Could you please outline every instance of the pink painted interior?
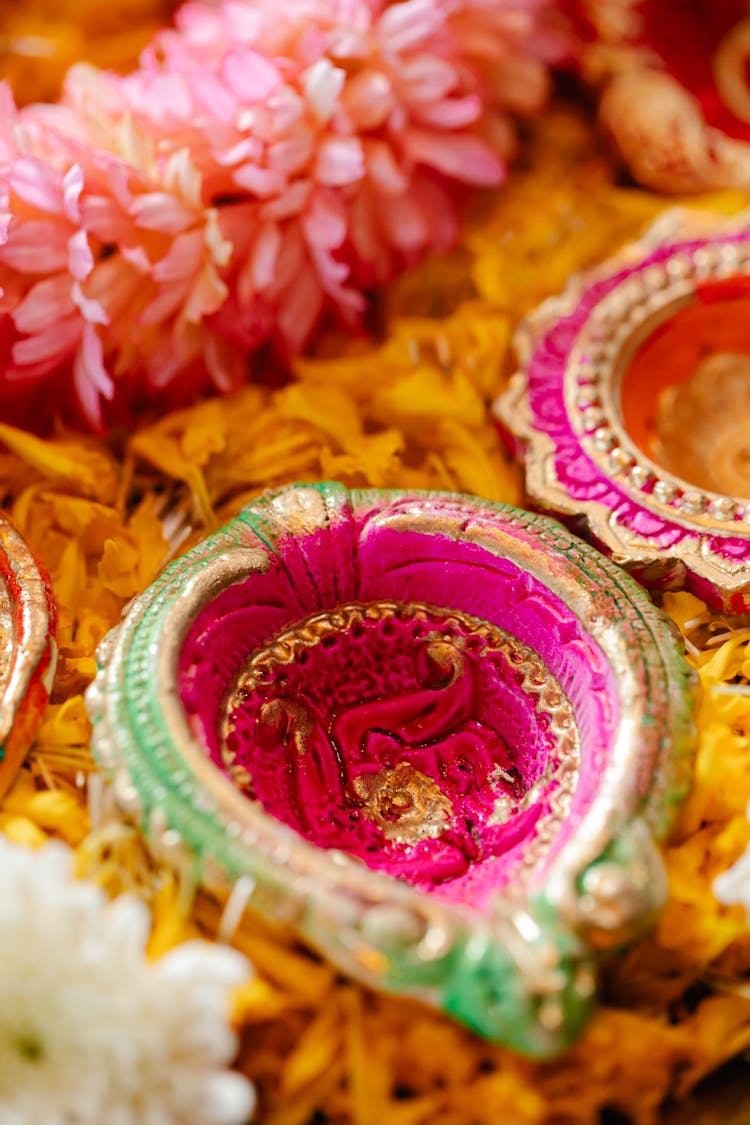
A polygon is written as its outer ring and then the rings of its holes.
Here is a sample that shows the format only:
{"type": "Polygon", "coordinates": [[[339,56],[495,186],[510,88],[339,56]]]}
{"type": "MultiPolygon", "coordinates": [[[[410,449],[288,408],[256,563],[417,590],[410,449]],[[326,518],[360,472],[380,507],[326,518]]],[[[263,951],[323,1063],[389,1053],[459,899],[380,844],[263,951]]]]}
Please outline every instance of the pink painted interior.
{"type": "Polygon", "coordinates": [[[377,868],[429,887],[465,877],[476,863],[506,854],[532,831],[542,804],[519,814],[510,824],[489,825],[497,795],[504,792],[517,801],[537,779],[555,748],[548,716],[535,714],[534,701],[519,689],[517,672],[500,653],[484,653],[481,639],[435,617],[431,620],[389,618],[365,623],[307,650],[297,664],[277,666],[271,681],[255,689],[234,713],[230,746],[253,777],[253,793],[265,809],[321,846],[343,849],[377,868]],[[404,761],[434,782],[452,804],[451,820],[439,837],[406,844],[390,842],[356,797],[355,779],[390,769],[404,761]],[[266,725],[258,712],[271,700],[302,702],[316,723],[306,739],[306,752],[299,756],[286,729],[287,749],[279,755],[279,731],[266,725]],[[427,649],[433,632],[461,639],[462,669],[451,684],[451,668],[431,663],[427,649]],[[499,766],[506,780],[492,779],[499,766]]]}
{"type": "MultiPolygon", "coordinates": [[[[237,753],[252,773],[255,795],[266,810],[321,847],[344,849],[370,865],[438,894],[485,908],[493,890],[511,880],[549,803],[550,787],[543,787],[537,804],[500,825],[487,824],[496,797],[505,790],[518,797],[534,783],[555,751],[547,716],[538,717],[504,658],[483,656],[471,637],[465,638],[467,674],[450,687],[434,688],[424,666],[425,625],[389,618],[365,628],[360,636],[340,635],[329,645],[308,649],[306,660],[249,697],[236,714],[237,753]],[[440,837],[409,845],[392,842],[351,802],[351,777],[395,766],[404,760],[434,780],[453,805],[451,820],[440,837]],[[280,697],[302,700],[317,718],[310,753],[292,762],[281,744],[258,730],[257,713],[264,700],[280,697]],[[489,778],[498,765],[514,780],[504,786],[489,778]]],[[[383,517],[372,511],[342,512],[327,530],[305,537],[276,539],[271,569],[223,592],[195,621],[183,647],[179,672],[180,694],[196,735],[221,770],[218,729],[227,684],[240,664],[275,633],[316,612],[349,601],[417,601],[460,610],[502,627],[538,653],[571,699],[582,739],[582,766],[571,812],[542,865],[569,839],[592,802],[609,759],[618,720],[617,689],[605,659],[572,612],[539,581],[507,558],[450,534],[404,529],[398,514],[410,506],[407,500],[391,504],[383,517]]],[[[498,515],[490,510],[467,522],[474,528],[498,532],[498,515]]],[[[531,533],[513,527],[513,537],[533,540],[531,533]]]]}

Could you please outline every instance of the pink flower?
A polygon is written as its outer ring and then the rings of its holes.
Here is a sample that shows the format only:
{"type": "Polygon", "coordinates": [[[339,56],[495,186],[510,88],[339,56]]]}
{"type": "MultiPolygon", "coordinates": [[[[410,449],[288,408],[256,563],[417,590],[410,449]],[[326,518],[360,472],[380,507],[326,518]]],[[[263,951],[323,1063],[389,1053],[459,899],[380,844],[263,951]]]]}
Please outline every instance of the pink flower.
{"type": "Polygon", "coordinates": [[[69,379],[91,422],[97,422],[100,398],[112,398],[115,386],[104,368],[102,347],[97,328],[108,321],[101,303],[87,296],[83,287],[94,266],[93,252],[81,219],[82,168],[70,158],[62,168],[52,159],[54,133],[45,131],[46,145],[39,144],[35,129],[23,129],[9,89],[4,84],[0,86],[0,339],[5,360],[0,389],[0,399],[6,416],[13,415],[20,400],[23,410],[50,378],[69,379]]]}
{"type": "MultiPolygon", "coordinates": [[[[67,83],[66,102],[85,116],[116,122],[129,114],[157,144],[160,153],[174,155],[187,148],[203,182],[203,203],[217,208],[220,230],[234,247],[227,279],[230,295],[215,321],[220,333],[248,349],[271,336],[287,355],[303,348],[324,311],[332,306],[348,325],[356,322],[366,305],[362,289],[382,283],[429,250],[447,248],[456,238],[456,205],[468,187],[501,183],[513,142],[509,122],[497,109],[505,102],[528,111],[540,105],[546,89],[535,37],[549,0],[406,0],[397,4],[376,0],[230,0],[221,4],[187,4],[178,12],[176,29],[163,32],[144,53],[139,71],[122,80],[75,67],[67,83]]],[[[541,53],[550,52],[550,38],[541,37],[541,53]]]]}
{"type": "Polygon", "coordinates": [[[168,404],[173,380],[179,375],[178,402],[210,381],[224,393],[243,380],[245,360],[233,345],[228,348],[204,322],[226,302],[228,291],[220,276],[233,250],[219,232],[216,211],[203,205],[201,176],[192,166],[187,148],[160,160],[153,140],[125,119],[106,139],[97,132],[96,123],[62,107],[35,106],[17,112],[6,88],[2,89],[7,130],[0,137],[0,336],[8,357],[0,384],[0,399],[26,413],[38,410],[54,380],[57,403],[66,401],[64,386],[71,388],[78,412],[95,429],[102,425],[102,399],[112,400],[117,382],[123,397],[139,402],[159,394],[168,404]]]}
{"type": "Polygon", "coordinates": [[[6,90],[0,109],[0,341],[8,358],[0,379],[0,401],[24,404],[37,420],[42,399],[67,409],[70,398],[94,428],[145,403],[178,404],[213,386],[225,393],[245,380],[250,356],[269,341],[284,360],[304,348],[321,319],[332,311],[349,327],[357,327],[367,306],[367,292],[428,252],[449,246],[456,238],[458,206],[468,189],[501,183],[515,142],[509,113],[538,109],[545,95],[545,61],[555,49],[554,39],[543,27],[550,0],[226,0],[184,5],[174,28],[158,34],[135,73],[122,78],[81,65],[70,72],[62,105],[14,108],[6,90]]]}

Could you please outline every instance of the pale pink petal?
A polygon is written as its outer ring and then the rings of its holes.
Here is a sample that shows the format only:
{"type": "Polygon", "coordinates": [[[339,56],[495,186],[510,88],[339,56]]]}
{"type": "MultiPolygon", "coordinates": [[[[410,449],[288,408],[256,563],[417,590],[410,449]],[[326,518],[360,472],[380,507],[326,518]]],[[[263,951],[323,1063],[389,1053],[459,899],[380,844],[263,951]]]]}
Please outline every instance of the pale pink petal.
{"type": "Polygon", "coordinates": [[[201,207],[201,197],[202,179],[199,171],[192,161],[190,153],[187,148],[183,148],[168,158],[163,173],[163,181],[165,190],[180,194],[182,198],[196,208],[201,207]]]}
{"type": "Polygon", "coordinates": [[[82,359],[85,372],[88,380],[105,399],[111,400],[114,393],[114,382],[104,366],[102,341],[93,327],[87,326],[84,330],[82,338],[82,345],[79,351],[79,355],[82,359]]]}
{"type": "Polygon", "coordinates": [[[136,245],[132,246],[123,245],[119,247],[119,253],[122,259],[135,269],[142,274],[150,274],[152,270],[152,262],[143,246],[136,245]]]}
{"type": "Polygon", "coordinates": [[[237,110],[237,98],[222,79],[206,70],[200,69],[191,71],[190,82],[190,89],[195,106],[210,116],[212,120],[229,126],[234,120],[237,110]]]}
{"type": "Polygon", "coordinates": [[[367,175],[376,187],[386,195],[401,194],[407,190],[409,181],[407,176],[396,159],[392,148],[384,142],[377,140],[367,140],[364,146],[367,175]]]}
{"type": "Polygon", "coordinates": [[[285,191],[275,199],[264,203],[261,212],[263,218],[270,221],[281,221],[299,213],[306,205],[313,187],[309,180],[297,180],[285,191]]]}
{"type": "Polygon", "coordinates": [[[13,137],[13,126],[17,117],[17,112],[13,93],[9,83],[3,79],[0,83],[0,163],[9,162],[17,156],[17,147],[13,137]]]}
{"type": "Polygon", "coordinates": [[[212,266],[206,264],[194,283],[184,307],[183,312],[184,318],[190,323],[198,323],[218,310],[225,303],[228,293],[228,289],[212,266]]]}
{"type": "Polygon", "coordinates": [[[4,245],[0,246],[0,262],[22,273],[31,274],[50,274],[67,268],[68,260],[68,231],[63,224],[39,220],[29,220],[22,223],[16,222],[11,223],[8,238],[4,245]]]}
{"type": "Polygon", "coordinates": [[[263,156],[264,146],[256,138],[245,137],[227,150],[216,154],[217,161],[223,166],[230,167],[245,161],[257,162],[263,156]]]}
{"type": "Polygon", "coordinates": [[[193,229],[180,235],[175,239],[166,255],[153,267],[152,274],[155,281],[168,284],[177,281],[185,281],[201,265],[204,254],[204,245],[201,230],[193,229]]]}
{"type": "Polygon", "coordinates": [[[212,262],[217,266],[224,267],[229,265],[234,251],[234,246],[231,240],[224,235],[219,219],[219,211],[213,209],[206,212],[205,216],[204,237],[204,242],[209,251],[212,262]]]}
{"type": "Polygon", "coordinates": [[[101,397],[110,400],[114,397],[115,385],[103,364],[103,349],[101,341],[93,329],[87,328],[84,333],[81,346],[77,352],[73,368],[73,383],[79,403],[85,417],[92,426],[97,429],[101,427],[101,397]]]}
{"type": "Polygon", "coordinates": [[[343,69],[336,67],[327,59],[321,58],[309,69],[303,77],[303,85],[307,101],[319,123],[324,124],[328,122],[334,114],[346,80],[346,73],[343,69]]]}
{"type": "Polygon", "coordinates": [[[32,335],[43,331],[51,325],[69,316],[73,310],[70,279],[62,273],[38,282],[34,284],[12,314],[12,320],[17,330],[26,335],[32,335]]]}
{"type": "Polygon", "coordinates": [[[253,164],[245,164],[233,171],[232,176],[234,181],[238,187],[244,188],[253,195],[262,198],[267,198],[281,192],[286,182],[285,176],[279,171],[263,168],[253,164]]]}
{"type": "Polygon", "coordinates": [[[228,348],[225,342],[212,333],[207,338],[204,344],[204,356],[208,372],[215,387],[221,394],[228,394],[235,390],[241,385],[247,370],[247,358],[236,350],[228,348]]]}
{"type": "Polygon", "coordinates": [[[78,165],[73,165],[66,173],[63,179],[63,209],[66,216],[72,223],[78,223],[81,219],[79,202],[84,183],[84,174],[82,168],[78,165]]]}
{"type": "Polygon", "coordinates": [[[385,10],[378,23],[378,34],[389,51],[398,52],[409,50],[423,43],[438,31],[445,18],[442,6],[432,0],[405,0],[405,2],[393,4],[385,10]]]}
{"type": "Polygon", "coordinates": [[[20,340],[15,343],[12,350],[12,357],[14,364],[23,366],[51,360],[61,363],[70,355],[77,344],[81,334],[82,323],[77,317],[54,322],[39,332],[29,337],[20,340]]]}
{"type": "Polygon", "coordinates": [[[83,291],[79,282],[77,280],[73,285],[71,291],[71,296],[73,301],[85,320],[91,324],[105,325],[109,323],[109,318],[101,303],[97,300],[86,295],[83,291]]]}
{"type": "Polygon", "coordinates": [[[72,277],[79,281],[84,280],[92,270],[94,261],[85,230],[78,230],[68,239],[68,268],[72,277]]]}
{"type": "Polygon", "coordinates": [[[343,243],[347,232],[347,217],[344,205],[339,196],[331,191],[318,190],[314,193],[306,210],[303,223],[308,244],[329,248],[337,248],[343,243]]]}
{"type": "Polygon", "coordinates": [[[295,355],[302,351],[314,328],[322,312],[324,305],[324,294],[313,270],[309,268],[297,276],[294,284],[284,293],[284,301],[278,312],[277,329],[282,341],[290,354],[295,355]]]}
{"type": "Polygon", "coordinates": [[[417,202],[408,192],[400,196],[391,196],[382,199],[379,209],[380,222],[390,242],[403,253],[412,254],[420,251],[430,243],[430,216],[422,211],[417,202]]]}
{"type": "Polygon", "coordinates": [[[275,135],[284,135],[297,126],[304,118],[306,114],[306,103],[297,91],[288,85],[283,85],[268,98],[269,121],[275,135]]]}
{"type": "Polygon", "coordinates": [[[127,314],[136,299],[142,295],[144,283],[141,273],[129,265],[120,254],[99,262],[87,282],[87,294],[90,299],[98,301],[107,310],[111,324],[117,325],[119,318],[128,319],[127,314]]]}
{"type": "Polygon", "coordinates": [[[135,200],[130,208],[130,212],[137,226],[149,230],[159,231],[165,234],[175,235],[183,231],[194,222],[194,214],[189,207],[174,196],[165,192],[151,192],[140,196],[135,200]]]}
{"type": "Polygon", "coordinates": [[[482,101],[478,95],[468,95],[460,98],[449,98],[419,107],[414,114],[415,118],[420,124],[433,126],[439,129],[450,130],[461,129],[476,122],[482,115],[482,101]]]}
{"type": "Polygon", "coordinates": [[[41,160],[31,156],[22,156],[13,161],[8,174],[8,180],[11,190],[25,203],[46,213],[57,215],[63,215],[62,180],[59,174],[41,160]]]}
{"type": "Polygon", "coordinates": [[[361,141],[357,138],[341,138],[335,137],[321,143],[316,163],[316,176],[321,183],[328,186],[345,186],[363,178],[365,170],[364,157],[361,141]]]}
{"type": "Polygon", "coordinates": [[[231,90],[238,98],[247,103],[264,102],[281,83],[281,76],[272,62],[256,52],[246,49],[229,50],[224,60],[221,73],[223,78],[231,90]]]}
{"type": "Polygon", "coordinates": [[[458,181],[479,186],[493,186],[503,182],[507,171],[505,163],[479,138],[470,135],[433,133],[414,129],[409,131],[405,141],[409,155],[415,161],[426,165],[458,181]]]}
{"type": "Polygon", "coordinates": [[[179,312],[184,303],[187,287],[186,281],[181,280],[162,285],[157,294],[145,307],[138,318],[140,323],[145,326],[152,326],[162,323],[179,312]]]}
{"type": "Polygon", "coordinates": [[[350,268],[347,264],[336,260],[332,253],[325,249],[313,245],[310,249],[311,259],[315,266],[322,287],[328,294],[336,299],[340,293],[343,285],[349,276],[350,268]]]}
{"type": "Polygon", "coordinates": [[[363,130],[375,129],[383,124],[394,107],[395,97],[391,79],[379,70],[369,69],[356,74],[348,81],[341,100],[346,111],[356,127],[363,130]]]}
{"type": "Polygon", "coordinates": [[[421,54],[415,57],[402,61],[399,71],[399,88],[405,88],[409,101],[431,102],[443,99],[459,85],[459,79],[455,67],[445,60],[430,54],[421,54]]]}
{"type": "Polygon", "coordinates": [[[82,224],[85,230],[94,235],[104,243],[119,243],[128,237],[131,227],[127,214],[115,200],[108,196],[98,194],[85,197],[81,203],[82,224]]]}
{"type": "Polygon", "coordinates": [[[295,134],[270,146],[268,152],[268,163],[271,168],[283,173],[286,177],[290,177],[305,168],[314,153],[314,138],[307,132],[300,131],[295,134]]]}
{"type": "Polygon", "coordinates": [[[123,90],[134,109],[147,114],[152,119],[157,122],[169,122],[190,117],[193,107],[191,92],[192,85],[182,75],[174,73],[136,75],[123,83],[123,90]]]}
{"type": "Polygon", "coordinates": [[[250,261],[252,280],[255,288],[261,290],[270,284],[280,249],[281,237],[278,225],[269,223],[262,227],[254,244],[250,261]]]}

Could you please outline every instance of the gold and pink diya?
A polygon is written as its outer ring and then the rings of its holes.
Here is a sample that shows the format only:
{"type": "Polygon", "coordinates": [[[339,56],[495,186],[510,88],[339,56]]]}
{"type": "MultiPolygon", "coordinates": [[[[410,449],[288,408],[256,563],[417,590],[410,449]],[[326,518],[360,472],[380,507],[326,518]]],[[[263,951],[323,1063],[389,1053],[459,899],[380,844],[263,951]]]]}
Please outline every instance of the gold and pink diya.
{"type": "Polygon", "coordinates": [[[49,697],[56,661],[56,648],[54,639],[55,611],[49,580],[19,533],[5,517],[0,514],[0,797],[9,789],[39,728],[49,697]]]}
{"type": "Polygon", "coordinates": [[[422,999],[450,1013],[484,1035],[535,1056],[553,1055],[571,1041],[592,1009],[600,952],[622,945],[652,921],[667,892],[658,846],[689,783],[694,682],[666,619],[641,588],[607,559],[549,519],[463,495],[349,490],[338,484],[295,485],[261,498],[171,566],[133,605],[99,650],[99,673],[86,698],[94,721],[94,750],[112,777],[121,808],[139,818],[154,844],[191,861],[197,878],[215,886],[245,877],[251,907],[288,924],[345,970],[366,983],[422,999]]]}
{"type": "Polygon", "coordinates": [[[618,562],[655,590],[687,587],[714,607],[738,614],[750,610],[750,218],[746,213],[729,219],[676,209],[666,214],[643,238],[591,273],[571,280],[565,293],[544,303],[521,327],[518,344],[522,367],[498,405],[499,418],[517,443],[525,464],[527,492],[535,506],[572,521],[618,562]]]}

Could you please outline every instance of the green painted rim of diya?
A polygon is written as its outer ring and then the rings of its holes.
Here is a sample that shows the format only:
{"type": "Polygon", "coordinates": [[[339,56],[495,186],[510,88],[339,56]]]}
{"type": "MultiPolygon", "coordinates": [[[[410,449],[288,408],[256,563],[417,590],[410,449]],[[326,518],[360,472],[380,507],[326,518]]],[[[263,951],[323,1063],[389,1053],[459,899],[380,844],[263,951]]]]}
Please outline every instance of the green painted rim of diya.
{"type": "MultiPolygon", "coordinates": [[[[191,868],[206,885],[230,885],[244,876],[250,908],[286,923],[348,973],[369,985],[417,998],[450,1013],[482,1035],[534,1057],[550,1057],[571,1043],[593,1008],[599,950],[621,946],[650,924],[666,898],[666,878],[658,846],[689,786],[695,734],[693,720],[696,685],[670,622],[629,576],[551,519],[463,495],[435,492],[349,491],[337,483],[296,485],[265,495],[169,567],[129,608],[122,623],[105,638],[98,653],[98,676],[87,693],[96,756],[112,779],[119,807],[138,819],[155,848],[191,868]],[[323,850],[246,797],[223,768],[210,759],[204,738],[181,700],[180,655],[218,599],[236,597],[253,609],[262,582],[264,592],[296,587],[297,610],[272,631],[276,636],[304,615],[334,615],[343,603],[371,604],[412,591],[447,615],[461,612],[506,631],[553,722],[559,685],[575,713],[578,753],[573,790],[558,820],[539,815],[533,862],[493,888],[481,909],[371,869],[339,850],[323,850]]],[[[211,627],[224,628],[220,612],[211,627]]]]}

